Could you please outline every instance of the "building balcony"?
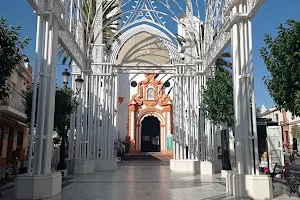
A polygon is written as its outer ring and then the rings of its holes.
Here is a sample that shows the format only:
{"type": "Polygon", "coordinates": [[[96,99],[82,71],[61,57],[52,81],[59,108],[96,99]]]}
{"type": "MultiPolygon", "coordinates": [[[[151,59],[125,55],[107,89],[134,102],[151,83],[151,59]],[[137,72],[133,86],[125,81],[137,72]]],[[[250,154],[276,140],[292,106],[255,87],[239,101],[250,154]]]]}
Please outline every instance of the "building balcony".
{"type": "Polygon", "coordinates": [[[25,99],[22,93],[16,90],[17,89],[12,88],[11,93],[10,91],[9,96],[6,97],[2,100],[0,100],[0,114],[3,116],[14,118],[21,121],[26,122],[27,116],[26,118],[25,109],[24,103],[25,99]]]}

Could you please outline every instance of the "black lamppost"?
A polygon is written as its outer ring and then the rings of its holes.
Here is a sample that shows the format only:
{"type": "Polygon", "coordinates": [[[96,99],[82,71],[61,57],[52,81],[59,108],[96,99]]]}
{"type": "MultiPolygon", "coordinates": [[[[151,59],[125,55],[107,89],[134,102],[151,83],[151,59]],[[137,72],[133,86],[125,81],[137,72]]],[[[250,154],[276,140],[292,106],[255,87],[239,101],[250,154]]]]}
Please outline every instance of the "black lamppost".
{"type": "Polygon", "coordinates": [[[69,78],[71,74],[68,72],[68,68],[67,70],[66,68],[64,72],[62,72],[62,79],[65,86],[66,88],[69,82],[69,78]]]}
{"type": "MultiPolygon", "coordinates": [[[[64,122],[65,127],[64,131],[61,137],[60,155],[59,164],[58,162],[57,169],[60,170],[65,170],[66,168],[66,164],[65,160],[66,156],[65,147],[66,138],[67,130],[67,123],[65,118],[65,124],[64,122]]],[[[65,87],[66,89],[69,82],[69,78],[71,74],[68,71],[68,69],[64,69],[66,70],[62,72],[62,79],[65,87]]]]}
{"type": "Polygon", "coordinates": [[[84,81],[81,77],[81,75],[77,75],[79,76],[75,79],[76,85],[77,94],[79,94],[79,92],[80,92],[84,81]]]}
{"type": "MultiPolygon", "coordinates": [[[[67,133],[67,123],[65,120],[65,129],[63,135],[62,133],[62,137],[60,149],[60,158],[59,163],[57,167],[58,170],[65,170],[66,168],[66,164],[65,160],[66,156],[65,149],[65,145],[67,133]]],[[[82,79],[80,75],[75,79],[76,85],[76,94],[78,95],[81,90],[84,80],[82,79]]],[[[62,79],[65,87],[67,88],[67,86],[69,82],[69,78],[71,74],[69,73],[67,69],[66,68],[64,72],[62,72],[62,79]]]]}

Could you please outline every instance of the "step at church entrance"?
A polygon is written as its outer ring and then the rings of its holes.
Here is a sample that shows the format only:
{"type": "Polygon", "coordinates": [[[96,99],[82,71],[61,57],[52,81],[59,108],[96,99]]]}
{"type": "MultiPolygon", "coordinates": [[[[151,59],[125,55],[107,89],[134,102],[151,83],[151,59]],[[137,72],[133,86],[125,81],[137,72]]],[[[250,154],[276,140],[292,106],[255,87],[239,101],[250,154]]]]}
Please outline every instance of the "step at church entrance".
{"type": "Polygon", "coordinates": [[[148,153],[143,152],[145,153],[135,154],[125,154],[124,159],[124,161],[139,161],[137,162],[144,161],[171,161],[169,160],[173,159],[173,153],[169,153],[153,152],[146,152],[148,153]]]}

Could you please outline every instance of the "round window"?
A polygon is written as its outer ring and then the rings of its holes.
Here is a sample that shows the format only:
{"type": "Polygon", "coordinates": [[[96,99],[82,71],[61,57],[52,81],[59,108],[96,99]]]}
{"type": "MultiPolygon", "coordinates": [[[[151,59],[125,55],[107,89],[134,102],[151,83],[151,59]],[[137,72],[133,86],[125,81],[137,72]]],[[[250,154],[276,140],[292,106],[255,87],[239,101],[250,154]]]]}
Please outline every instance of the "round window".
{"type": "Polygon", "coordinates": [[[136,87],[137,86],[137,82],[136,81],[132,81],[131,84],[132,87],[136,87]]]}
{"type": "Polygon", "coordinates": [[[170,87],[170,82],[168,81],[167,80],[164,84],[165,87],[170,87]]]}

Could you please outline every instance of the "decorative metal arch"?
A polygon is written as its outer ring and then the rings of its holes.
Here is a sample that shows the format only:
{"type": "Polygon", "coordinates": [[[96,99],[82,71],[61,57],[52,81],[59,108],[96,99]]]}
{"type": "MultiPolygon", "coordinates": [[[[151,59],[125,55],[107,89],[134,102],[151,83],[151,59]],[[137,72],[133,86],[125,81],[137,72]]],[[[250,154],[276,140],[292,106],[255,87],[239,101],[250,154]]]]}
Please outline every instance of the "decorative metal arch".
{"type": "Polygon", "coordinates": [[[139,33],[146,32],[156,36],[160,39],[169,52],[170,57],[174,63],[179,63],[180,59],[180,56],[176,46],[174,44],[167,35],[158,29],[152,26],[144,24],[137,26],[130,29],[123,33],[119,38],[119,40],[114,42],[111,47],[112,51],[109,55],[108,58],[108,62],[111,63],[116,63],[116,59],[119,52],[122,48],[123,46],[130,38],[139,33]]]}

